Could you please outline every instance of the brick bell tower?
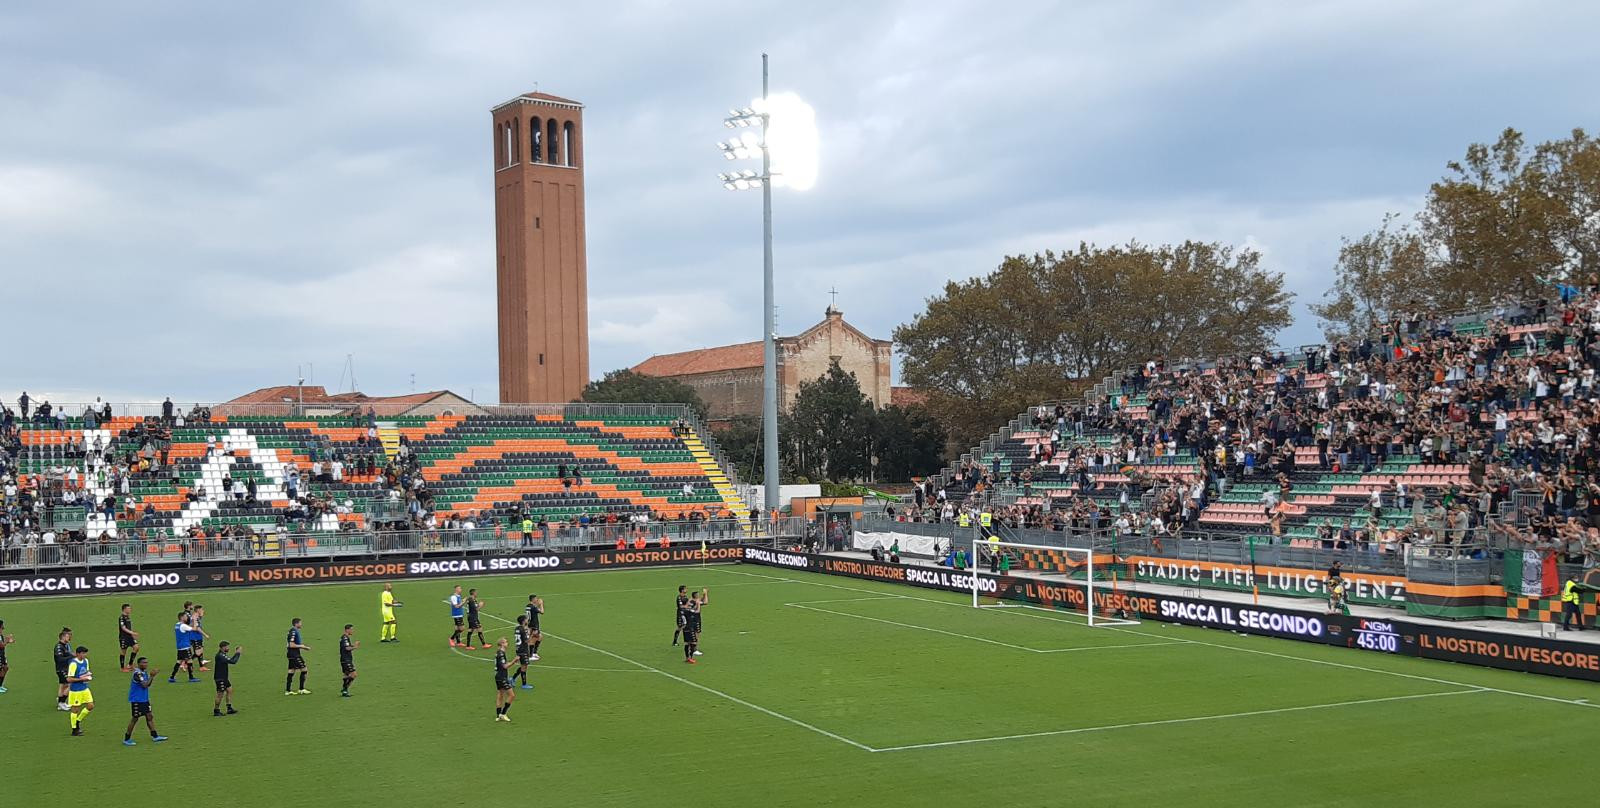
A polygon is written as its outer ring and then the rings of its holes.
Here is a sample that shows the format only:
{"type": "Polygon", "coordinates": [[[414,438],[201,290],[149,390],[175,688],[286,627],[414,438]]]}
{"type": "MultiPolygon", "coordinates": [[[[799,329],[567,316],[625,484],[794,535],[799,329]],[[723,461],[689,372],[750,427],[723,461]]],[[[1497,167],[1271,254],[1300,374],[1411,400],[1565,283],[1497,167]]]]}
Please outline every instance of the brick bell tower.
{"type": "Polygon", "coordinates": [[[582,144],[582,103],[533,91],[492,108],[498,312],[499,400],[505,403],[565,403],[577,398],[589,379],[588,356],[586,254],[582,144]]]}

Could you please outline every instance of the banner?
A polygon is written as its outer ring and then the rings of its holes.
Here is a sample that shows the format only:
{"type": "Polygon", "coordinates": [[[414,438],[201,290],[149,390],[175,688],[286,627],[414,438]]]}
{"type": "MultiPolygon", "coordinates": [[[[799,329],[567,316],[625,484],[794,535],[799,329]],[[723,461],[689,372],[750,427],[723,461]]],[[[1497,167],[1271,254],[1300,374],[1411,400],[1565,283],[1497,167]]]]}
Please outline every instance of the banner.
{"type": "MultiPolygon", "coordinates": [[[[1129,556],[1126,560],[1135,580],[1183,586],[1249,591],[1256,587],[1264,594],[1327,599],[1327,575],[1321,570],[1315,569],[1258,565],[1252,568],[1251,564],[1180,559],[1152,556],[1129,556]]],[[[1350,602],[1404,608],[1407,602],[1407,579],[1398,576],[1347,570],[1341,573],[1350,602]]]]}
{"type": "Polygon", "coordinates": [[[462,557],[434,557],[400,556],[376,560],[311,562],[245,566],[195,567],[169,570],[129,572],[73,572],[0,576],[0,598],[7,597],[113,592],[147,592],[177,589],[488,575],[672,565],[735,561],[744,556],[740,545],[720,545],[702,549],[690,546],[648,549],[526,554],[491,554],[462,557]]]}
{"type": "Polygon", "coordinates": [[[852,539],[853,549],[864,552],[870,552],[873,547],[879,547],[886,555],[897,541],[902,555],[908,554],[926,557],[935,557],[940,549],[947,550],[953,540],[931,536],[893,532],[856,532],[852,539]]]}
{"type": "Polygon", "coordinates": [[[1533,598],[1548,597],[1557,593],[1559,582],[1555,554],[1532,549],[1522,549],[1505,551],[1505,569],[1503,579],[1509,595],[1533,598]]]}

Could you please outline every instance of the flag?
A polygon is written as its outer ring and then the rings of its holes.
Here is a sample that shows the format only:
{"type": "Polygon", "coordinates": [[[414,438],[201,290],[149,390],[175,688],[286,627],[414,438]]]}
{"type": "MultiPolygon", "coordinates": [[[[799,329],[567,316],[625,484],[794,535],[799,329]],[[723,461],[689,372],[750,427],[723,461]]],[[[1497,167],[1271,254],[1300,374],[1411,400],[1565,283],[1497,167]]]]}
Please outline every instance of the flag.
{"type": "Polygon", "coordinates": [[[1550,597],[1558,593],[1559,581],[1554,553],[1544,553],[1533,549],[1519,550],[1506,550],[1503,580],[1508,594],[1533,598],[1550,597]]]}

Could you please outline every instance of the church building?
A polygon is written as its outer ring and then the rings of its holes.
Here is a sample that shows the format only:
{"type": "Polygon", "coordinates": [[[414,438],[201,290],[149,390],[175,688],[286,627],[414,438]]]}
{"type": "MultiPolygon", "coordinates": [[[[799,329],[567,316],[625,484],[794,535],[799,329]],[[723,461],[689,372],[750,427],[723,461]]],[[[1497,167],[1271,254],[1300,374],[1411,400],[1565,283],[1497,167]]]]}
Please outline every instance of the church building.
{"type": "MultiPolygon", "coordinates": [[[[823,320],[795,336],[779,337],[776,341],[780,409],[789,409],[802,382],[810,382],[825,374],[831,362],[838,361],[842,369],[855,375],[863,394],[879,409],[891,404],[891,341],[871,338],[844,320],[840,311],[829,305],[823,320]]],[[[654,356],[631,368],[635,373],[675,379],[693,387],[708,406],[710,420],[721,421],[744,415],[760,416],[762,407],[763,365],[763,343],[759,341],[654,356]]]]}

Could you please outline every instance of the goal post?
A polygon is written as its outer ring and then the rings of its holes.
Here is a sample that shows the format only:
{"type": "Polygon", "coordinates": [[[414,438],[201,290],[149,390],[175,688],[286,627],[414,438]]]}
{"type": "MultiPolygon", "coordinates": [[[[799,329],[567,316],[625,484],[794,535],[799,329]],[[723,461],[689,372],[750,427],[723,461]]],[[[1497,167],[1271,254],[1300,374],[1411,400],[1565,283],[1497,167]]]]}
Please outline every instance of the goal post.
{"type": "Polygon", "coordinates": [[[1032,608],[1054,611],[1064,608],[1083,613],[1089,626],[1100,627],[1139,625],[1138,616],[1106,605],[1118,591],[1114,552],[1091,547],[1081,548],[1023,543],[977,535],[970,541],[970,585],[973,608],[1032,608]],[[1036,577],[1040,592],[1063,591],[1067,596],[1038,603],[1005,601],[1005,583],[1036,577]],[[992,603],[984,603],[983,584],[984,580],[993,580],[998,590],[992,603]],[[992,561],[1006,572],[985,575],[981,570],[992,561]]]}

